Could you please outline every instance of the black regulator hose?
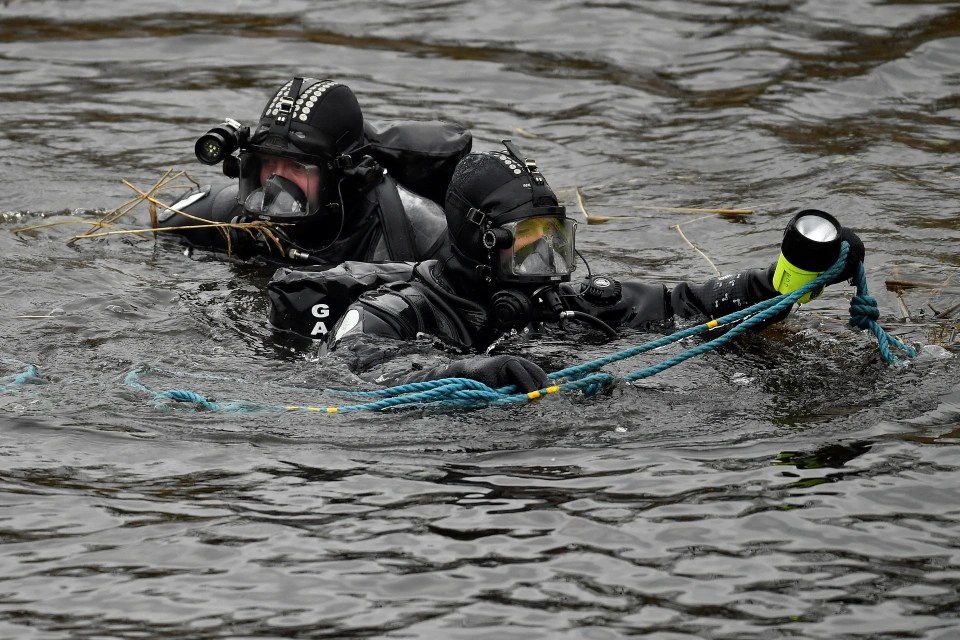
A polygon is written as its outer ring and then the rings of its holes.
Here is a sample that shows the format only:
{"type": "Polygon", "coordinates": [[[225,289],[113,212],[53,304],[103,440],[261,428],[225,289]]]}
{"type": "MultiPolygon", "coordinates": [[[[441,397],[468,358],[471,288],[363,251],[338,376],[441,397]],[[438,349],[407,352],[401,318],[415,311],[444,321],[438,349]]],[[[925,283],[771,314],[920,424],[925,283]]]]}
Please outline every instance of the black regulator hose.
{"type": "Polygon", "coordinates": [[[618,333],[609,325],[599,318],[587,313],[579,311],[564,311],[559,314],[561,322],[567,319],[581,320],[591,325],[605,333],[610,338],[614,339],[619,337],[618,333]]]}

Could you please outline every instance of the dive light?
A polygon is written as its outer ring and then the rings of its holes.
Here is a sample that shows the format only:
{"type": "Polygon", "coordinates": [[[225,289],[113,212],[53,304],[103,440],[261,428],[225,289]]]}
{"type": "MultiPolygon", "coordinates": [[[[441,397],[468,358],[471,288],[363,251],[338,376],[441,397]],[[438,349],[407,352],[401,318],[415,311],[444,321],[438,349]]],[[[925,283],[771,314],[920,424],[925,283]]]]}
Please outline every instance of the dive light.
{"type": "Polygon", "coordinates": [[[241,145],[242,139],[245,139],[248,133],[248,128],[244,127],[237,121],[227,118],[223,123],[212,128],[205,134],[198,139],[195,145],[195,153],[200,162],[210,165],[215,165],[231,154],[241,145]]]}
{"type": "MultiPolygon", "coordinates": [[[[773,287],[782,294],[797,290],[816,278],[834,264],[839,256],[841,240],[841,224],[832,216],[822,211],[810,209],[799,212],[789,223],[785,230],[780,252],[773,279],[773,287]]],[[[804,294],[797,302],[806,303],[820,294],[821,290],[804,294]]]]}

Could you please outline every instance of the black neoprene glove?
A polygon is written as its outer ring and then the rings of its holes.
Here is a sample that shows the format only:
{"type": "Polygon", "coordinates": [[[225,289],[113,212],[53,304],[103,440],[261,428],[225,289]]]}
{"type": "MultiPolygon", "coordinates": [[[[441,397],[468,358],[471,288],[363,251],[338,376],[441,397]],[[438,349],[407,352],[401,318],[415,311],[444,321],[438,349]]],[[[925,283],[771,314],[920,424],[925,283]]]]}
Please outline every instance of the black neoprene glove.
{"type": "Polygon", "coordinates": [[[849,243],[849,248],[845,266],[843,270],[829,284],[837,284],[849,280],[857,275],[859,265],[864,262],[865,252],[865,248],[864,244],[857,234],[845,227],[842,227],[840,234],[841,241],[845,241],[849,243]]]}
{"type": "Polygon", "coordinates": [[[443,377],[463,377],[479,381],[494,389],[510,385],[516,385],[521,391],[526,393],[546,387],[547,377],[543,369],[531,361],[518,356],[502,355],[495,356],[481,356],[457,361],[443,371],[443,377]]]}

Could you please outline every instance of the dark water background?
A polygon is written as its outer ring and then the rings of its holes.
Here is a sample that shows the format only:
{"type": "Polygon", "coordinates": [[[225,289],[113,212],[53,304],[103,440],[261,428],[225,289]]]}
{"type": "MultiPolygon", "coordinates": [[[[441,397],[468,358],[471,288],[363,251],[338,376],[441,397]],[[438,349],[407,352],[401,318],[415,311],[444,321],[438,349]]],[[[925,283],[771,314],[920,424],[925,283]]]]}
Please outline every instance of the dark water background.
{"type": "MultiPolygon", "coordinates": [[[[960,7],[956,2],[882,1],[463,1],[191,2],[0,0],[0,638],[658,638],[955,638],[960,631],[960,388],[956,358],[960,263],[960,7]],[[351,383],[343,371],[273,337],[265,324],[268,272],[128,235],[66,244],[86,223],[134,195],[121,179],[146,189],[168,168],[184,169],[201,182],[218,178],[192,158],[195,137],[228,116],[250,123],[276,86],[295,74],[339,78],[356,90],[368,119],[447,119],[472,128],[477,149],[493,149],[506,136],[522,144],[575,212],[574,187],[580,187],[591,215],[623,217],[580,227],[579,244],[594,271],[669,283],[709,278],[715,271],[674,225],[722,271],[772,263],[785,221],[801,207],[826,208],[865,238],[868,281],[887,328],[925,351],[903,368],[882,364],[871,337],[844,328],[851,289],[836,286],[776,329],[597,398],[551,397],[533,406],[459,413],[346,414],[201,412],[152,403],[149,395],[123,383],[132,370],[151,388],[187,388],[224,401],[323,404],[321,389],[351,383]],[[648,209],[653,206],[750,208],[753,216],[733,218],[648,209]],[[44,384],[13,384],[33,364],[44,384]],[[900,291],[887,281],[921,283],[900,291]]],[[[635,334],[610,345],[558,337],[525,350],[553,370],[649,339],[635,334]]],[[[145,227],[148,213],[142,205],[117,228],[145,227]]],[[[654,359],[613,366],[621,374],[654,359]]]]}

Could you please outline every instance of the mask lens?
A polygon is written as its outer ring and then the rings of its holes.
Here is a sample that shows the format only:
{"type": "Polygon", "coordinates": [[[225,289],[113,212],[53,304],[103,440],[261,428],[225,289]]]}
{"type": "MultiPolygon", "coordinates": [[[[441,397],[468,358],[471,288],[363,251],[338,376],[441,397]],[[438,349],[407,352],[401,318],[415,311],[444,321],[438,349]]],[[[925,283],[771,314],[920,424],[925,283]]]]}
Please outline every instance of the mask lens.
{"type": "Polygon", "coordinates": [[[245,153],[240,155],[240,188],[239,197],[248,213],[273,217],[301,218],[318,212],[321,181],[321,170],[318,166],[279,156],[255,153],[245,153]]]}
{"type": "Polygon", "coordinates": [[[284,219],[299,218],[306,215],[305,205],[306,199],[299,187],[289,180],[271,175],[264,187],[256,190],[249,195],[244,202],[244,208],[246,212],[270,219],[284,219]]]}
{"type": "Polygon", "coordinates": [[[522,277],[551,277],[568,275],[572,270],[575,247],[574,240],[576,223],[570,219],[555,217],[535,217],[504,225],[513,235],[513,246],[501,251],[501,273],[522,277]]]}

